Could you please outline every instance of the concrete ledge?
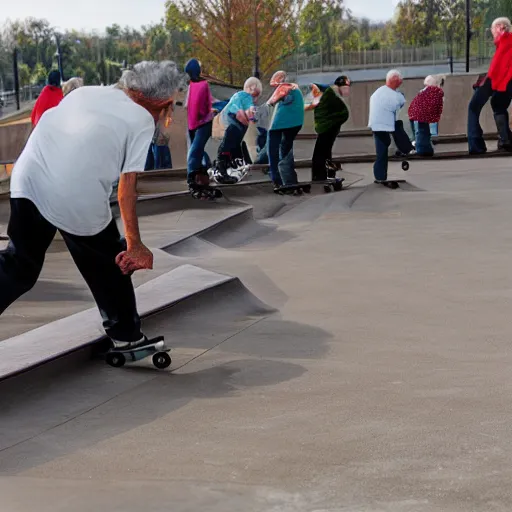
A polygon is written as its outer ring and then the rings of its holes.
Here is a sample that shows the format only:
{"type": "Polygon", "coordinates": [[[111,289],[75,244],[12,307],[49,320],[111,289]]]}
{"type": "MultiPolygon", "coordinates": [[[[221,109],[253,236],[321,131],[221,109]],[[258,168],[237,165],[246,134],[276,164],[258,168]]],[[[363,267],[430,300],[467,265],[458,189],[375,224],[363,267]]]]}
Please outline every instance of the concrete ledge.
{"type": "MultiPolygon", "coordinates": [[[[105,338],[102,328],[99,313],[95,307],[90,309],[45,325],[23,334],[0,342],[0,381],[44,364],[66,355],[93,345],[105,338]]],[[[141,317],[147,317],[206,291],[239,280],[236,278],[209,271],[188,264],[179,267],[137,288],[136,295],[141,317]]]]}

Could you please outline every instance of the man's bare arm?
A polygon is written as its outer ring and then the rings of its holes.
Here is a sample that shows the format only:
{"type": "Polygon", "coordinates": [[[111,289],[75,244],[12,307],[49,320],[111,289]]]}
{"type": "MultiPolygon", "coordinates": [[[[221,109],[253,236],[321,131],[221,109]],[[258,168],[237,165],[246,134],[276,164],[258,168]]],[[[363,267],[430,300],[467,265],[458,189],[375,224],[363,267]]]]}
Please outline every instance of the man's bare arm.
{"type": "Polygon", "coordinates": [[[127,245],[127,251],[121,253],[117,256],[116,261],[123,273],[128,274],[141,269],[149,269],[153,268],[153,256],[150,250],[145,247],[141,240],[138,219],[136,210],[137,200],[137,172],[121,174],[118,189],[118,201],[124,228],[127,245]]]}
{"type": "Polygon", "coordinates": [[[137,173],[133,172],[121,174],[118,189],[118,200],[125,233],[125,237],[127,242],[128,250],[135,245],[136,246],[142,243],[141,241],[137,213],[136,214],[137,196],[137,173]]]}

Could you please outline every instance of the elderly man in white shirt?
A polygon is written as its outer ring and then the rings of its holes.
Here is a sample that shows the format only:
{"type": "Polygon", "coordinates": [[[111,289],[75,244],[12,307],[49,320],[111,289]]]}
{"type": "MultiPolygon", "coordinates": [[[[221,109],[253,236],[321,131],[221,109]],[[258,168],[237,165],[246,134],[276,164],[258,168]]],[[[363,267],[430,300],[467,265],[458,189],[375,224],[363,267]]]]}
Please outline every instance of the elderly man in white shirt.
{"type": "Polygon", "coordinates": [[[48,248],[58,230],[94,297],[103,319],[103,325],[115,348],[136,349],[151,342],[142,334],[131,276],[135,270],[153,268],[153,254],[141,241],[136,211],[137,191],[137,173],[143,171],[149,147],[160,115],[171,116],[174,95],[180,85],[180,75],[174,62],[142,62],[124,72],[118,85],[110,87],[82,87],[65,97],[59,106],[44,113],[14,167],[11,180],[11,213],[8,228],[10,241],[6,250],[0,251],[0,314],[14,301],[33,287],[39,277],[48,248]],[[121,238],[110,208],[110,198],[114,184],[119,181],[118,200],[126,239],[121,238]]]}
{"type": "Polygon", "coordinates": [[[411,144],[402,126],[397,126],[397,113],[405,105],[405,98],[403,94],[397,91],[404,81],[400,72],[396,70],[392,70],[388,72],[386,79],[386,85],[381,87],[371,96],[370,101],[369,126],[373,133],[376,149],[377,158],[374,167],[374,176],[376,182],[383,182],[387,180],[388,158],[388,149],[391,143],[391,135],[393,135],[396,145],[400,151],[407,154],[413,149],[411,144]]]}

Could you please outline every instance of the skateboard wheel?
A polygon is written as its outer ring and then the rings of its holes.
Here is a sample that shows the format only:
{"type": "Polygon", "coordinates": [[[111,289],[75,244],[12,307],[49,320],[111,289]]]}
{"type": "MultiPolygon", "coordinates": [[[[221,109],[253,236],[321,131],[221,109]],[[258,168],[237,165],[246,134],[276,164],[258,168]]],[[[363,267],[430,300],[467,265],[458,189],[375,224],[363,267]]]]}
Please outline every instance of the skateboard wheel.
{"type": "Polygon", "coordinates": [[[329,193],[331,192],[331,188],[330,185],[324,185],[324,187],[323,188],[325,193],[329,193]]]}
{"type": "Polygon", "coordinates": [[[152,360],[155,367],[159,369],[164,369],[168,368],[171,364],[172,362],[171,358],[168,353],[164,352],[160,352],[153,355],[152,360]]]}
{"type": "Polygon", "coordinates": [[[215,191],[214,189],[214,196],[215,198],[219,198],[223,197],[223,194],[221,190],[216,189],[215,191]]]}
{"type": "Polygon", "coordinates": [[[106,355],[106,363],[115,368],[119,368],[124,366],[126,362],[125,356],[121,353],[115,352],[111,352],[106,355]]]}
{"type": "Polygon", "coordinates": [[[404,171],[408,171],[410,167],[410,165],[408,161],[403,161],[401,166],[404,171]]]}
{"type": "Polygon", "coordinates": [[[308,194],[311,192],[311,185],[307,185],[303,187],[304,192],[308,194]]]}
{"type": "Polygon", "coordinates": [[[341,191],[343,187],[343,186],[342,182],[337,182],[333,184],[333,187],[334,191],[341,191]]]}

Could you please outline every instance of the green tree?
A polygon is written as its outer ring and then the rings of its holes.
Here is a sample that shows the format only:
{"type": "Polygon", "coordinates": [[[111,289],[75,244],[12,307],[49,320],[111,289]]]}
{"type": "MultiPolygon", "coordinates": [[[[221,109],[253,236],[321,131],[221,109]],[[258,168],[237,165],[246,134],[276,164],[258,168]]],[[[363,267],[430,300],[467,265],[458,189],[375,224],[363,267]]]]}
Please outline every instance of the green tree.
{"type": "Polygon", "coordinates": [[[31,79],[31,71],[28,65],[24,63],[20,63],[19,65],[18,63],[18,69],[19,83],[20,87],[24,87],[28,85],[30,85],[31,79]]]}
{"type": "Polygon", "coordinates": [[[46,83],[48,72],[44,65],[40,63],[37,63],[34,67],[34,68],[31,75],[31,83],[35,85],[43,85],[46,83]]]}
{"type": "Polygon", "coordinates": [[[252,73],[256,55],[259,56],[261,75],[268,75],[288,55],[293,52],[297,44],[296,35],[296,15],[301,5],[301,0],[178,0],[167,4],[168,12],[166,18],[168,27],[177,28],[190,35],[192,44],[188,51],[188,56],[194,55],[200,59],[206,72],[233,83],[240,83],[252,73]]]}

